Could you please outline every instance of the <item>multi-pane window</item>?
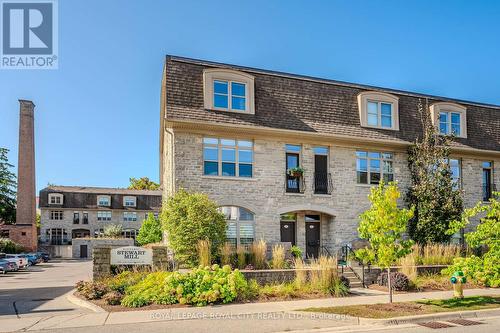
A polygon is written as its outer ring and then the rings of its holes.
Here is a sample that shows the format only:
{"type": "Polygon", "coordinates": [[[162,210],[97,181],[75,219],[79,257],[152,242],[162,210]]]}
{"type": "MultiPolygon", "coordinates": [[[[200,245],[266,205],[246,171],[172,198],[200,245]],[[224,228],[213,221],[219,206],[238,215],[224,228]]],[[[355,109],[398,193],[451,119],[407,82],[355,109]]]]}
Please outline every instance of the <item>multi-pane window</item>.
{"type": "Polygon", "coordinates": [[[204,138],[203,141],[204,175],[238,177],[252,177],[253,173],[253,142],[246,140],[225,139],[211,138],[204,138]]]}
{"type": "Polygon", "coordinates": [[[226,238],[228,242],[235,246],[248,245],[252,244],[254,240],[254,214],[248,210],[244,208],[232,206],[224,206],[220,208],[221,212],[226,216],[227,225],[226,234],[226,238]]]}
{"type": "Polygon", "coordinates": [[[373,126],[389,128],[393,127],[392,122],[392,111],[393,105],[390,103],[381,102],[377,101],[367,101],[367,123],[369,126],[373,126]]]}
{"type": "Polygon", "coordinates": [[[62,199],[64,197],[60,194],[49,194],[49,200],[50,204],[59,205],[63,204],[62,203],[62,199]]]}
{"type": "Polygon", "coordinates": [[[461,113],[443,111],[439,113],[439,128],[440,134],[446,135],[451,134],[458,136],[461,136],[461,113]]]}
{"type": "Polygon", "coordinates": [[[124,206],[129,207],[135,207],[136,205],[136,198],[134,197],[124,197],[124,206]]]}
{"type": "Polygon", "coordinates": [[[98,205],[101,206],[110,206],[110,197],[108,196],[99,196],[98,199],[98,205]]]}
{"type": "Polygon", "coordinates": [[[63,211],[50,211],[50,220],[62,220],[63,218],[63,211]]]}
{"type": "Polygon", "coordinates": [[[385,152],[375,152],[357,151],[356,154],[357,182],[360,184],[379,184],[382,178],[386,183],[394,180],[393,169],[393,154],[385,152]]]}
{"type": "Polygon", "coordinates": [[[493,162],[489,161],[487,161],[482,163],[483,173],[482,177],[483,197],[483,201],[487,201],[492,198],[493,179],[492,175],[493,173],[493,162]]]}
{"type": "Polygon", "coordinates": [[[73,224],[79,224],[79,212],[74,212],[73,220],[73,224]]]}
{"type": "Polygon", "coordinates": [[[214,107],[217,108],[233,110],[240,111],[246,111],[246,84],[237,82],[221,80],[213,80],[213,92],[214,94],[213,99],[214,107]]]}
{"type": "Polygon", "coordinates": [[[97,214],[97,220],[100,221],[111,221],[112,214],[111,211],[98,211],[97,214]]]}
{"type": "Polygon", "coordinates": [[[126,229],[122,231],[122,236],[125,238],[130,238],[135,239],[139,231],[135,229],[126,229]]]}
{"type": "Polygon", "coordinates": [[[135,212],[124,212],[123,215],[123,221],[129,222],[136,221],[137,221],[137,213],[135,212]]]}

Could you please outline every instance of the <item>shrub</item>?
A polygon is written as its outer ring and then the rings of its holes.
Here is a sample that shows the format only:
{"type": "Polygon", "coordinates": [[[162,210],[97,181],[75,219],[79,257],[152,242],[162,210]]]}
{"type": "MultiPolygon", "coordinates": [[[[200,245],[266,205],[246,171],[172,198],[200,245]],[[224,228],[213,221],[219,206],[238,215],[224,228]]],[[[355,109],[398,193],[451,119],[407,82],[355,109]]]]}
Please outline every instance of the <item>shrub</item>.
{"type": "Polygon", "coordinates": [[[89,300],[99,299],[109,291],[109,289],[105,284],[101,282],[88,281],[78,284],[77,285],[77,289],[81,295],[85,298],[89,300]]]}
{"type": "Polygon", "coordinates": [[[302,254],[303,252],[301,248],[295,245],[294,244],[291,248],[291,253],[294,258],[302,258],[302,254]]]}
{"type": "Polygon", "coordinates": [[[272,251],[272,268],[276,269],[280,269],[284,268],[285,264],[285,251],[284,247],[280,244],[277,244],[273,246],[272,251]]]}
{"type": "Polygon", "coordinates": [[[146,218],[143,222],[138,234],[136,240],[139,245],[143,245],[153,243],[159,243],[162,239],[162,227],[159,219],[155,218],[153,214],[149,213],[146,218]]]}
{"type": "Polygon", "coordinates": [[[216,203],[209,199],[207,195],[199,193],[190,193],[184,190],[179,190],[164,203],[161,215],[161,222],[168,235],[168,241],[174,252],[177,260],[181,263],[193,267],[198,264],[198,256],[196,246],[199,240],[209,240],[211,248],[211,257],[216,257],[225,240],[226,234],[226,223],[224,215],[220,212],[216,203]]]}
{"type": "Polygon", "coordinates": [[[223,266],[227,265],[231,265],[232,262],[233,248],[232,244],[228,242],[225,242],[221,250],[221,263],[223,266]]]}
{"type": "Polygon", "coordinates": [[[418,245],[414,245],[412,248],[412,252],[408,254],[408,255],[404,257],[399,259],[399,265],[401,266],[400,271],[407,276],[408,276],[409,280],[413,283],[416,281],[417,277],[417,266],[416,268],[419,250],[419,249],[418,245]]]}
{"type": "Polygon", "coordinates": [[[123,297],[123,294],[120,293],[116,291],[110,291],[103,296],[103,300],[109,305],[118,305],[120,304],[123,297]]]}
{"type": "Polygon", "coordinates": [[[265,268],[266,264],[266,254],[267,246],[265,240],[261,240],[253,243],[251,247],[252,257],[253,264],[256,269],[261,269],[265,268]]]}
{"type": "Polygon", "coordinates": [[[122,225],[118,225],[112,224],[110,225],[105,227],[103,233],[104,237],[114,238],[118,238],[122,237],[123,228],[122,225]]]}
{"type": "MultiPolygon", "coordinates": [[[[408,291],[410,286],[410,281],[406,275],[400,272],[391,272],[391,288],[392,290],[401,291],[408,291]]],[[[377,284],[381,286],[386,286],[388,285],[387,272],[383,272],[378,276],[377,280],[377,284]]]]}
{"type": "Polygon", "coordinates": [[[102,281],[104,283],[112,290],[123,294],[128,287],[136,284],[143,280],[147,274],[146,272],[139,272],[123,271],[117,275],[102,281]]]}
{"type": "Polygon", "coordinates": [[[24,251],[24,248],[19,244],[9,239],[0,239],[0,252],[5,253],[12,253],[10,254],[20,253],[24,251]]]}
{"type": "Polygon", "coordinates": [[[211,263],[210,242],[207,240],[199,240],[197,245],[198,257],[199,265],[204,266],[209,266],[211,263]]]}
{"type": "Polygon", "coordinates": [[[184,304],[191,304],[199,306],[205,305],[211,303],[228,303],[247,292],[248,285],[242,274],[237,270],[232,271],[230,266],[221,267],[216,264],[209,267],[201,268],[197,268],[185,274],[178,272],[159,272],[151,273],[143,280],[136,285],[127,288],[125,296],[122,301],[122,305],[130,307],[138,307],[149,304],[173,304],[177,303],[184,304]]]}
{"type": "Polygon", "coordinates": [[[246,260],[247,252],[245,247],[243,246],[238,246],[236,251],[237,253],[237,267],[241,269],[245,268],[246,266],[246,260]]]}
{"type": "Polygon", "coordinates": [[[306,284],[307,280],[307,271],[305,270],[305,266],[303,261],[301,257],[295,257],[293,260],[293,265],[296,271],[295,272],[295,279],[294,281],[297,286],[300,287],[306,284]]]}

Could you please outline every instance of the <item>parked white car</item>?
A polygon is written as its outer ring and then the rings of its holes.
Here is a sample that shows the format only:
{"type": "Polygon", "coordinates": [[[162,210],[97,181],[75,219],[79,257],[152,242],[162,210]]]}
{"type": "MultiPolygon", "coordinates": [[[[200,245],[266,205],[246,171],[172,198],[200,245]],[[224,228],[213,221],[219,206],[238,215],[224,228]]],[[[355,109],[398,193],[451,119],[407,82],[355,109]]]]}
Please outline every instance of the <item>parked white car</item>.
{"type": "Polygon", "coordinates": [[[4,259],[8,260],[9,259],[15,260],[19,268],[24,268],[28,266],[29,266],[28,259],[27,261],[26,257],[14,254],[5,254],[5,255],[4,259]]]}

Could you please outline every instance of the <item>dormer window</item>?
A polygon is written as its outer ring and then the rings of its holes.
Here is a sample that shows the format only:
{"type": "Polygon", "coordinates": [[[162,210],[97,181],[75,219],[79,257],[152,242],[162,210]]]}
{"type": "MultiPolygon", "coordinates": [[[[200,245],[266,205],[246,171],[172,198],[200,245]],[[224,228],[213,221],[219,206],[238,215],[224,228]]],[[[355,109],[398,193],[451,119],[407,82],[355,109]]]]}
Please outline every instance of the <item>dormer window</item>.
{"type": "Polygon", "coordinates": [[[55,193],[50,193],[48,196],[49,204],[52,205],[62,205],[63,203],[63,194],[55,193]]]}
{"type": "Polygon", "coordinates": [[[467,137],[466,128],[466,108],[461,105],[453,103],[434,103],[430,108],[433,123],[438,129],[440,134],[445,135],[453,135],[457,137],[465,138],[467,137]]]}
{"type": "Polygon", "coordinates": [[[393,130],[399,130],[398,98],[395,96],[390,94],[378,92],[363,92],[358,95],[358,106],[361,126],[393,130]]]}
{"type": "Polygon", "coordinates": [[[110,206],[110,202],[111,200],[110,196],[100,195],[102,196],[98,196],[98,198],[97,202],[98,206],[106,206],[106,207],[110,206]]]}
{"type": "Polygon", "coordinates": [[[132,196],[128,196],[124,197],[124,204],[122,204],[126,207],[136,207],[136,197],[132,196]]]}
{"type": "Polygon", "coordinates": [[[206,109],[246,113],[254,114],[254,77],[248,74],[236,71],[224,69],[208,69],[204,71],[204,105],[206,109]]]}

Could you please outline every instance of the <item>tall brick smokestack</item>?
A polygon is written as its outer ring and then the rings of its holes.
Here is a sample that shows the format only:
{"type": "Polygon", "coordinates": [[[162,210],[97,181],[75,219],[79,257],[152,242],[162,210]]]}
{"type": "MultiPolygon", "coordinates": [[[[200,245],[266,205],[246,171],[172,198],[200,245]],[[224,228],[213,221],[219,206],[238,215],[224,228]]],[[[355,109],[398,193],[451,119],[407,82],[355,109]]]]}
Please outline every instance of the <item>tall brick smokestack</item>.
{"type": "Polygon", "coordinates": [[[23,234],[26,238],[24,244],[30,248],[36,248],[37,241],[36,222],[35,166],[34,133],[34,105],[32,101],[24,100],[19,100],[20,104],[19,142],[18,167],[18,173],[17,180],[18,184],[17,191],[16,225],[21,226],[25,225],[23,234]]]}

